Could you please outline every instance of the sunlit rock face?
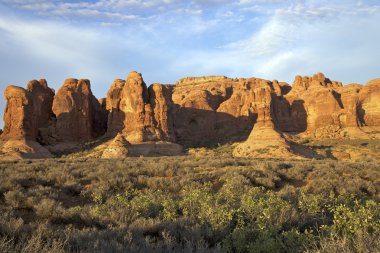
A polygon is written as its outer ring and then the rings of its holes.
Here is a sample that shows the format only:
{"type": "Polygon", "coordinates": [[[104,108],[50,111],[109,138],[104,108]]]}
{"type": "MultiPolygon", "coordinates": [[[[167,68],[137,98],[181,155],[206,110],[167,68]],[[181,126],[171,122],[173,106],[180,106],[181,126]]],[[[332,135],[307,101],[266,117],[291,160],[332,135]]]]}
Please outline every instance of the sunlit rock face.
{"type": "Polygon", "coordinates": [[[54,90],[50,89],[45,80],[33,80],[28,82],[27,89],[15,86],[8,86],[5,90],[4,94],[6,101],[6,108],[4,114],[4,128],[1,133],[0,144],[0,160],[30,159],[31,158],[47,158],[52,157],[51,153],[37,142],[41,129],[48,126],[53,115],[52,110],[52,103],[54,95],[54,90]]]}
{"type": "Polygon", "coordinates": [[[8,86],[5,90],[4,94],[6,101],[6,108],[4,114],[4,127],[1,139],[5,140],[12,139],[25,139],[34,140],[37,138],[39,129],[48,125],[50,119],[53,115],[52,108],[52,104],[54,96],[54,91],[48,87],[46,80],[33,80],[29,81],[26,89],[15,86],[8,86]]]}
{"type": "Polygon", "coordinates": [[[128,76],[126,81],[118,80],[114,81],[107,95],[107,109],[109,110],[108,121],[108,127],[107,134],[114,135],[120,131],[131,143],[137,143],[149,141],[174,141],[172,116],[170,114],[172,110],[172,101],[171,99],[172,87],[158,84],[154,84],[148,89],[140,73],[133,71],[128,76]]]}
{"type": "Polygon", "coordinates": [[[240,140],[233,153],[237,156],[247,156],[262,157],[269,153],[276,157],[293,157],[293,140],[299,138],[331,139],[348,138],[373,138],[380,129],[380,79],[372,80],[365,85],[351,84],[343,86],[341,82],[332,81],[321,73],[308,77],[296,76],[292,86],[283,82],[266,80],[258,78],[228,78],[224,76],[189,77],[181,79],[175,85],[153,84],[147,87],[140,72],[131,71],[125,80],[117,79],[112,83],[106,97],[98,100],[92,95],[90,80],[67,78],[56,94],[47,84],[45,80],[33,80],[29,82],[26,89],[15,86],[8,86],[5,90],[4,95],[7,103],[4,115],[4,128],[0,138],[3,142],[16,140],[21,142],[17,144],[23,150],[36,150],[45,154],[37,145],[54,146],[64,143],[81,143],[101,138],[115,140],[104,156],[117,156],[167,154],[182,154],[182,148],[179,144],[188,146],[209,145],[240,140]]]}
{"type": "Polygon", "coordinates": [[[369,82],[360,90],[359,97],[359,111],[358,115],[361,122],[361,124],[372,127],[380,127],[380,79],[376,79],[369,82]]]}

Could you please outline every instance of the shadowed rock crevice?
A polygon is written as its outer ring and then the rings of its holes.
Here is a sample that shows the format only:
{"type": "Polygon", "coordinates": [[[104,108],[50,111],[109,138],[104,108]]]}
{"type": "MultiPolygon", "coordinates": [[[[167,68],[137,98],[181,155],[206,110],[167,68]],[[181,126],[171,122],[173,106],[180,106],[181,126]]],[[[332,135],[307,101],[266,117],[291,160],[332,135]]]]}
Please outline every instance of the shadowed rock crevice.
{"type": "Polygon", "coordinates": [[[255,122],[256,115],[252,114],[248,116],[235,117],[229,114],[222,112],[217,112],[209,110],[205,110],[192,108],[179,108],[174,115],[174,129],[177,142],[189,146],[200,146],[212,143],[213,142],[223,143],[231,140],[230,138],[243,140],[247,138],[255,122]]]}
{"type": "Polygon", "coordinates": [[[283,132],[296,133],[300,133],[306,131],[307,127],[307,112],[305,108],[304,101],[302,100],[293,100],[288,101],[285,97],[280,96],[275,98],[273,102],[274,105],[273,116],[277,129],[283,132]]]}
{"type": "Polygon", "coordinates": [[[359,104],[357,108],[357,122],[358,126],[364,126],[366,125],[365,120],[365,110],[363,109],[361,104],[359,104]]]}
{"type": "Polygon", "coordinates": [[[339,92],[333,91],[332,92],[333,96],[334,96],[338,103],[341,109],[344,109],[344,106],[341,99],[341,94],[337,93],[339,92]]]}

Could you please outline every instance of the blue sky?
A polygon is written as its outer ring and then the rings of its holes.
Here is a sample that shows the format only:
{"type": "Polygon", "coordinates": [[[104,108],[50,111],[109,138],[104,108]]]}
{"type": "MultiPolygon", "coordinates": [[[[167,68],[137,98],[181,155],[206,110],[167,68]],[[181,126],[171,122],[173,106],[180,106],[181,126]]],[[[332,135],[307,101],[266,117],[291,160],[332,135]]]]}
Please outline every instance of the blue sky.
{"type": "MultiPolygon", "coordinates": [[[[284,81],[291,83],[296,74],[310,75],[316,72],[323,72],[334,80],[362,83],[380,76],[380,1],[368,0],[246,0],[233,1],[221,0],[95,0],[91,1],[33,0],[0,0],[0,85],[2,92],[9,83],[24,87],[29,79],[46,78],[50,86],[57,90],[67,77],[86,78],[91,80],[93,92],[97,97],[104,97],[114,78],[124,78],[132,69],[141,72],[147,84],[155,82],[172,83],[185,76],[222,75],[233,77],[259,77],[284,81]]],[[[5,103],[3,98],[0,104],[0,112],[4,110],[5,103]]]]}

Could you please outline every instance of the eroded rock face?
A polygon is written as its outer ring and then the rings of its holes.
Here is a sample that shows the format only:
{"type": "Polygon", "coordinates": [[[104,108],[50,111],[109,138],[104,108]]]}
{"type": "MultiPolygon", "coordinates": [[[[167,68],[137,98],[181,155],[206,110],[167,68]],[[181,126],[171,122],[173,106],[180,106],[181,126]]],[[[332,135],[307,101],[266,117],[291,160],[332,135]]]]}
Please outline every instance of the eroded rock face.
{"type": "Polygon", "coordinates": [[[344,88],[340,82],[332,81],[319,72],[312,77],[303,77],[297,76],[293,84],[293,89],[287,94],[281,97],[277,97],[275,101],[275,112],[277,125],[280,130],[286,132],[298,133],[302,132],[310,137],[323,139],[326,138],[338,138],[342,137],[344,128],[357,126],[357,118],[356,114],[357,100],[357,96],[355,92],[356,88],[344,88]]]}
{"type": "Polygon", "coordinates": [[[76,142],[89,140],[100,136],[105,133],[105,124],[106,120],[103,118],[105,114],[103,109],[96,98],[92,94],[89,80],[83,79],[79,80],[75,79],[66,79],[63,85],[57,93],[54,99],[52,108],[57,120],[55,125],[57,140],[59,142],[76,142]]]}
{"type": "Polygon", "coordinates": [[[363,125],[371,127],[380,127],[380,79],[376,79],[369,82],[360,90],[359,97],[359,104],[358,108],[359,120],[363,125]]]}
{"type": "Polygon", "coordinates": [[[311,77],[305,76],[306,77],[296,76],[293,85],[292,92],[302,92],[310,89],[322,87],[331,88],[337,88],[342,87],[342,83],[341,82],[333,81],[325,77],[326,76],[322,73],[317,73],[311,77]]]}
{"type": "Polygon", "coordinates": [[[131,72],[128,76],[125,84],[121,92],[120,110],[124,115],[123,125],[124,125],[122,132],[130,142],[142,142],[156,139],[155,132],[153,126],[152,110],[149,101],[149,97],[147,88],[145,83],[142,78],[142,74],[135,72],[131,72]]]}
{"type": "Polygon", "coordinates": [[[27,89],[15,86],[8,86],[5,91],[4,94],[7,104],[4,114],[4,132],[0,138],[4,140],[15,139],[21,139],[36,140],[39,133],[39,129],[48,125],[50,119],[53,115],[51,108],[54,95],[54,91],[47,86],[46,80],[39,80],[41,81],[33,80],[28,82],[27,89]]]}
{"type": "Polygon", "coordinates": [[[123,88],[125,84],[125,81],[120,79],[116,79],[112,84],[108,92],[107,93],[106,104],[106,108],[109,112],[108,116],[107,133],[109,135],[115,136],[118,132],[121,132],[124,127],[124,121],[125,117],[124,112],[121,111],[120,108],[121,93],[123,88]]]}
{"type": "Polygon", "coordinates": [[[116,137],[115,143],[121,143],[121,135],[131,146],[126,149],[110,150],[109,156],[172,154],[182,154],[181,146],[173,143],[192,145],[216,143],[227,141],[246,140],[233,151],[235,156],[255,156],[264,157],[268,154],[279,157],[284,156],[290,157],[293,145],[285,136],[310,137],[319,139],[332,138],[369,138],[380,130],[380,79],[375,79],[364,85],[354,84],[343,86],[341,82],[332,81],[320,73],[310,77],[297,76],[292,86],[276,80],[272,81],[256,78],[229,78],[222,76],[190,77],[179,80],[175,85],[152,84],[148,89],[141,74],[134,71],[128,75],[126,80],[115,79],[108,92],[106,98],[97,100],[92,94],[89,80],[67,79],[54,97],[54,90],[49,88],[45,80],[33,80],[29,82],[26,89],[14,86],[8,86],[4,93],[7,104],[4,116],[5,125],[1,136],[2,144],[8,151],[13,140],[23,150],[38,154],[42,149],[36,145],[63,144],[67,142],[80,142],[94,139],[101,136],[107,131],[107,137],[116,137]]]}
{"type": "Polygon", "coordinates": [[[4,94],[6,101],[6,108],[4,114],[4,127],[2,137],[1,135],[2,140],[17,139],[21,139],[25,138],[30,139],[34,138],[35,122],[32,117],[33,113],[33,100],[30,93],[23,88],[15,86],[8,86],[5,90],[4,94]]]}
{"type": "Polygon", "coordinates": [[[272,102],[273,98],[276,94],[273,90],[269,83],[262,83],[261,87],[253,89],[257,99],[253,102],[253,107],[257,115],[257,120],[251,132],[246,141],[236,146],[233,152],[233,155],[239,157],[261,157],[265,158],[272,157],[292,157],[290,146],[281,133],[276,128],[273,118],[273,111],[274,107],[272,102]]]}
{"type": "Polygon", "coordinates": [[[49,88],[45,79],[38,80],[40,81],[35,80],[29,81],[27,87],[27,91],[29,91],[33,100],[33,115],[35,119],[35,126],[34,130],[33,139],[37,138],[37,139],[41,140],[41,133],[52,124],[55,116],[52,110],[52,106],[55,93],[53,89],[49,88]]]}
{"type": "Polygon", "coordinates": [[[107,94],[107,108],[110,112],[108,118],[108,127],[107,134],[114,135],[121,131],[130,143],[138,143],[150,141],[174,141],[173,128],[173,124],[171,114],[172,107],[171,92],[172,87],[158,84],[152,85],[148,90],[141,74],[133,71],[128,76],[126,81],[119,80],[115,80],[107,94]]]}
{"type": "Polygon", "coordinates": [[[257,105],[263,98],[260,89],[263,88],[268,89],[269,94],[276,94],[280,96],[289,92],[288,84],[276,81],[272,82],[266,80],[257,78],[241,79],[232,79],[221,76],[219,77],[211,77],[189,78],[180,80],[175,86],[173,92],[173,101],[177,107],[175,112],[174,123],[177,140],[182,143],[195,143],[223,141],[229,138],[236,139],[245,139],[249,135],[258,116],[258,109],[257,105]]]}
{"type": "Polygon", "coordinates": [[[106,110],[107,105],[106,100],[106,98],[102,98],[98,99],[98,101],[101,107],[106,110]]]}
{"type": "Polygon", "coordinates": [[[174,126],[172,114],[173,109],[172,92],[172,86],[168,85],[154,84],[149,87],[148,91],[149,97],[149,102],[151,106],[153,115],[153,123],[156,129],[156,134],[158,139],[167,141],[171,142],[175,142],[176,140],[174,133],[174,126]]]}
{"type": "MultiPolygon", "coordinates": [[[[175,107],[174,114],[174,130],[177,141],[181,143],[189,143],[206,142],[209,140],[215,139],[218,131],[217,114],[217,110],[223,102],[231,96],[231,88],[233,84],[233,80],[222,76],[214,76],[212,77],[186,78],[178,81],[173,90],[172,99],[175,107]]],[[[226,114],[224,116],[231,119],[234,117],[226,114]]]]}
{"type": "Polygon", "coordinates": [[[341,101],[337,97],[336,92],[327,88],[319,88],[312,92],[308,91],[304,98],[305,102],[306,109],[308,114],[307,121],[307,130],[317,138],[326,138],[336,136],[338,133],[341,126],[339,119],[339,114],[343,107],[341,101]]]}
{"type": "Polygon", "coordinates": [[[1,155],[0,160],[9,160],[29,158],[48,158],[52,156],[49,151],[41,146],[36,140],[39,136],[40,129],[45,127],[49,124],[51,117],[53,117],[51,106],[54,95],[54,91],[48,87],[45,80],[31,80],[28,84],[26,89],[15,86],[8,86],[4,93],[6,100],[6,108],[4,114],[4,131],[1,135],[0,146],[1,155]]]}

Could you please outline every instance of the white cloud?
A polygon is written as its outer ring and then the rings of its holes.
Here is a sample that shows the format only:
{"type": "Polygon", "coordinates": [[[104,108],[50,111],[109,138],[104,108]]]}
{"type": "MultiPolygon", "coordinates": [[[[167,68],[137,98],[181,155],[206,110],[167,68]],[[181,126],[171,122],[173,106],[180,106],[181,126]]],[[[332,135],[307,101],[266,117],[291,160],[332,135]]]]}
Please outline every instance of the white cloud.
{"type": "Polygon", "coordinates": [[[93,29],[53,22],[23,20],[9,16],[3,15],[0,18],[0,52],[2,56],[0,63],[1,89],[10,83],[24,87],[28,80],[35,78],[46,78],[51,86],[58,89],[65,78],[71,77],[80,78],[90,78],[93,82],[93,89],[97,96],[104,96],[112,79],[121,74],[123,78],[133,65],[128,66],[132,60],[122,60],[123,57],[129,57],[134,50],[142,51],[139,45],[145,45],[136,33],[133,39],[124,40],[124,34],[119,35],[106,32],[101,29],[93,29]]]}
{"type": "MultiPolygon", "coordinates": [[[[293,6],[277,9],[267,23],[263,25],[259,31],[252,34],[249,38],[237,41],[226,45],[224,49],[244,56],[245,64],[250,65],[251,73],[268,79],[277,78],[292,81],[294,74],[311,74],[315,72],[322,71],[333,74],[332,78],[339,79],[345,82],[363,82],[377,75],[376,60],[380,56],[380,52],[377,48],[380,43],[380,31],[377,24],[380,24],[380,12],[378,7],[369,8],[365,5],[356,6],[350,5],[340,6],[332,4],[320,6],[312,4],[298,4],[293,6]]],[[[227,65],[229,60],[225,59],[227,65]]]]}

